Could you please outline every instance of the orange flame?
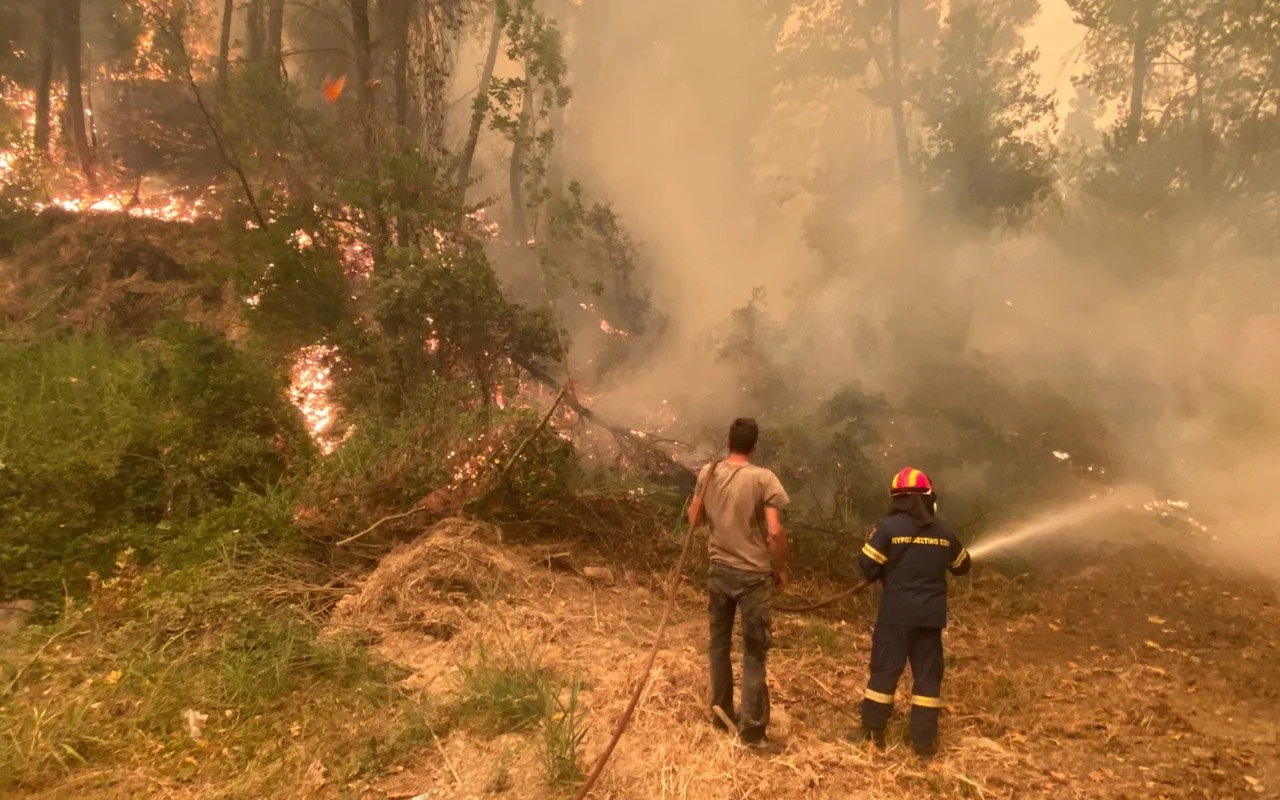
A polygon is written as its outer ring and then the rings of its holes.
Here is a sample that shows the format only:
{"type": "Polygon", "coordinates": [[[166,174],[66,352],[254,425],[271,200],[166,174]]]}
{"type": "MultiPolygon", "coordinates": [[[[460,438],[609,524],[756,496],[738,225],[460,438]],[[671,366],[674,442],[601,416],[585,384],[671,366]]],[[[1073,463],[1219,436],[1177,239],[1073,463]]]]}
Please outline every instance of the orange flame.
{"type": "Polygon", "coordinates": [[[331,76],[326,76],[323,83],[322,90],[325,97],[331,103],[336,103],[340,97],[345,86],[346,76],[344,75],[335,79],[331,76]]]}

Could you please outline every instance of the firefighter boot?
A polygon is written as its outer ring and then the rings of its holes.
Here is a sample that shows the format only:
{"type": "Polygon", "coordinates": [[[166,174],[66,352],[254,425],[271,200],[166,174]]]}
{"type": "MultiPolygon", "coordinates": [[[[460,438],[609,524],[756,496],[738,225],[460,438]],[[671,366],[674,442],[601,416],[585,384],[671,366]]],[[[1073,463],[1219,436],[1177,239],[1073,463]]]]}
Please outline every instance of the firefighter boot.
{"type": "Polygon", "coordinates": [[[849,733],[847,737],[848,741],[855,743],[872,742],[879,750],[886,750],[887,746],[884,728],[872,728],[864,726],[849,733]]]}

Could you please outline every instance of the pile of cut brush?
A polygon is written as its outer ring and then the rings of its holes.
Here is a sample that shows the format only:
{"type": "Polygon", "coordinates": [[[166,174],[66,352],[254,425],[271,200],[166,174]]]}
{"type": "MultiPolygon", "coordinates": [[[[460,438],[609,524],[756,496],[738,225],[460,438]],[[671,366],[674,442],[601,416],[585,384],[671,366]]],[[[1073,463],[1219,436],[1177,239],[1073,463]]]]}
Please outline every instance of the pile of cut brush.
{"type": "Polygon", "coordinates": [[[364,582],[359,592],[344,597],[335,608],[331,623],[339,628],[358,625],[414,632],[439,640],[449,640],[469,621],[467,607],[493,599],[504,593],[508,582],[518,571],[516,564],[501,550],[502,536],[500,529],[486,523],[458,518],[448,518],[436,524],[420,539],[397,547],[381,561],[379,566],[364,582]]]}

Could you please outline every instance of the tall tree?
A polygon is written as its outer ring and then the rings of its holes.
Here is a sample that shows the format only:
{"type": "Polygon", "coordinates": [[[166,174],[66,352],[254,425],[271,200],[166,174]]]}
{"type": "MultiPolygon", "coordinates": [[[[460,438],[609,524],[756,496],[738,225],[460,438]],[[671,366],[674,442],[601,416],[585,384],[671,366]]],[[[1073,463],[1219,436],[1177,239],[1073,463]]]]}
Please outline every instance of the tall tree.
{"type": "Polygon", "coordinates": [[[216,70],[217,80],[216,87],[217,97],[221,100],[225,98],[229,83],[229,65],[232,30],[234,18],[234,0],[224,0],[222,15],[218,57],[216,70]]]}
{"type": "Polygon", "coordinates": [[[264,0],[249,0],[246,6],[246,57],[249,61],[256,62],[263,58],[266,46],[266,34],[264,4],[264,0]]]}
{"type": "Polygon", "coordinates": [[[1230,0],[1181,0],[1175,3],[1152,0],[1069,0],[1078,21],[1090,31],[1086,42],[1090,68],[1083,79],[1101,100],[1119,104],[1127,99],[1128,112],[1113,128],[1107,160],[1096,173],[1095,195],[1102,201],[1124,198],[1123,205],[1145,218],[1179,216],[1198,225],[1222,209],[1222,226],[1235,226],[1242,215],[1228,201],[1244,200],[1251,205],[1270,202],[1280,188],[1280,175],[1267,167],[1280,153],[1280,114],[1276,100],[1280,95],[1280,17],[1273,4],[1230,0]]]}
{"type": "Polygon", "coordinates": [[[908,203],[913,202],[916,186],[910,162],[910,151],[906,128],[904,105],[905,101],[903,81],[903,57],[901,37],[901,0],[891,0],[890,17],[890,60],[888,77],[889,83],[889,103],[893,122],[895,146],[898,162],[904,198],[908,203]]]}
{"type": "Polygon", "coordinates": [[[525,176],[525,160],[529,148],[533,121],[533,97],[534,89],[531,65],[532,53],[526,53],[524,63],[524,80],[521,96],[521,106],[513,139],[510,163],[510,187],[512,207],[512,237],[515,242],[522,244],[529,240],[523,187],[525,176]]]}
{"type": "Polygon", "coordinates": [[[410,0],[392,0],[390,12],[390,35],[393,45],[393,79],[395,124],[403,145],[407,142],[412,88],[410,84],[410,44],[411,4],[410,0]]]}
{"type": "Polygon", "coordinates": [[[1144,97],[1148,74],[1149,44],[1152,20],[1152,4],[1155,0],[1137,0],[1136,19],[1133,28],[1132,40],[1133,52],[1133,70],[1130,107],[1125,132],[1125,142],[1131,146],[1137,142],[1141,132],[1142,119],[1144,111],[1144,97]]]}
{"type": "Polygon", "coordinates": [[[283,0],[269,0],[267,17],[266,36],[266,57],[274,69],[284,75],[283,50],[283,34],[285,5],[283,0]]]}
{"type": "Polygon", "coordinates": [[[489,94],[504,26],[504,14],[500,0],[499,7],[495,9],[494,20],[479,84],[473,106],[468,135],[461,154],[457,184],[461,191],[465,191],[470,179],[470,173],[481,130],[489,108],[490,99],[489,94]]]}
{"type": "Polygon", "coordinates": [[[421,97],[422,115],[421,149],[433,159],[439,159],[446,151],[447,91],[453,69],[464,17],[462,0],[438,0],[421,6],[420,27],[423,54],[420,65],[423,92],[421,97]]]}
{"type": "MultiPolygon", "coordinates": [[[[403,154],[413,150],[410,128],[411,94],[409,61],[410,57],[411,0],[392,0],[388,13],[393,49],[393,75],[395,136],[397,147],[403,154]]],[[[401,247],[409,247],[412,235],[408,209],[403,207],[396,220],[396,244],[401,247]]],[[[401,206],[408,206],[407,202],[401,206]]]]}
{"type": "Polygon", "coordinates": [[[60,0],[43,0],[40,5],[41,15],[41,27],[38,56],[38,69],[36,87],[36,115],[34,129],[34,143],[38,153],[45,154],[49,149],[51,114],[51,99],[57,24],[60,13],[60,0]]]}
{"type": "Polygon", "coordinates": [[[509,177],[512,205],[511,238],[518,243],[530,239],[526,215],[529,208],[542,206],[547,198],[545,183],[547,162],[554,136],[546,127],[551,108],[567,104],[572,93],[566,84],[567,67],[562,48],[562,38],[555,21],[537,9],[533,0],[519,0],[498,6],[505,13],[504,26],[508,43],[507,57],[524,64],[522,78],[494,80],[490,92],[493,126],[508,137],[512,145],[509,177]],[[519,111],[512,108],[514,98],[520,98],[519,111]]]}
{"type": "Polygon", "coordinates": [[[912,205],[919,192],[919,179],[911,158],[911,130],[906,112],[911,100],[909,76],[930,68],[935,57],[934,46],[938,30],[938,4],[934,2],[912,2],[905,5],[899,0],[795,0],[794,27],[784,40],[786,76],[793,79],[856,80],[864,83],[868,96],[889,113],[894,160],[905,204],[912,205]],[[874,74],[868,75],[868,66],[874,66],[874,74]]]}
{"type": "Polygon", "coordinates": [[[385,231],[381,193],[379,189],[379,174],[376,135],[376,110],[373,77],[373,49],[368,0],[348,0],[352,23],[353,40],[355,51],[356,88],[358,103],[358,123],[370,180],[369,194],[366,203],[370,240],[375,269],[384,263],[385,231]]]}
{"type": "Polygon", "coordinates": [[[1053,121],[1054,103],[1052,96],[1038,93],[1039,77],[1035,68],[1039,51],[1023,47],[1018,30],[1036,13],[1036,0],[955,0],[938,46],[938,64],[919,75],[918,100],[926,132],[922,158],[932,199],[963,219],[982,227],[1019,223],[1054,187],[1054,149],[1035,133],[1053,121]]]}
{"type": "Polygon", "coordinates": [[[1166,12],[1157,8],[1158,0],[1067,0],[1077,23],[1089,31],[1087,46],[1091,70],[1087,80],[1106,97],[1128,93],[1128,109],[1123,119],[1118,141],[1126,147],[1134,146],[1141,136],[1147,89],[1151,79],[1151,56],[1163,50],[1167,43],[1166,12]]]}
{"type": "Polygon", "coordinates": [[[70,120],[74,143],[85,178],[91,186],[96,185],[93,154],[87,133],[84,103],[81,51],[82,45],[81,20],[81,0],[63,0],[60,24],[62,32],[62,59],[65,65],[67,77],[67,110],[70,120]]]}

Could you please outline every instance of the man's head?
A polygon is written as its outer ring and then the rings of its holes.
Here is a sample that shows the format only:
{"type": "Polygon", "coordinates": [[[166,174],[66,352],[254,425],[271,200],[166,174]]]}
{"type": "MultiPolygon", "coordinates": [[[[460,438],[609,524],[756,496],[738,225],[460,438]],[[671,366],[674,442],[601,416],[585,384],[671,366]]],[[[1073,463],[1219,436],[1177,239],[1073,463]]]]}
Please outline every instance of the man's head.
{"type": "Polygon", "coordinates": [[[759,429],[755,420],[751,418],[738,418],[730,425],[728,440],[728,446],[731,453],[743,455],[750,455],[755,449],[759,435],[759,429]]]}

